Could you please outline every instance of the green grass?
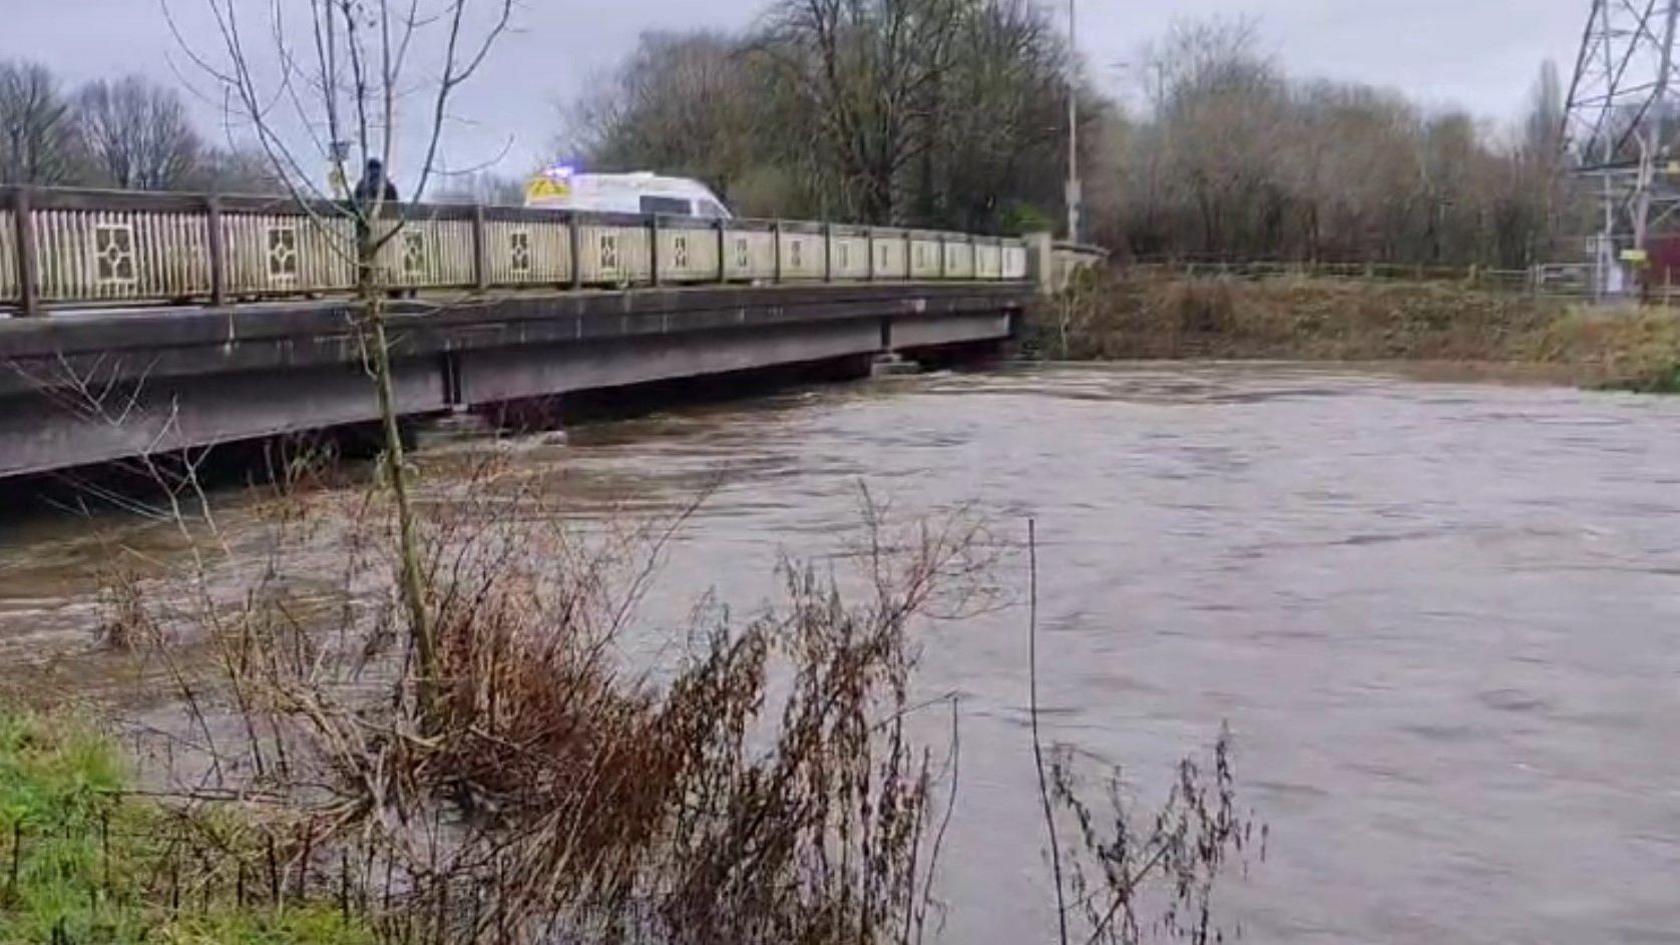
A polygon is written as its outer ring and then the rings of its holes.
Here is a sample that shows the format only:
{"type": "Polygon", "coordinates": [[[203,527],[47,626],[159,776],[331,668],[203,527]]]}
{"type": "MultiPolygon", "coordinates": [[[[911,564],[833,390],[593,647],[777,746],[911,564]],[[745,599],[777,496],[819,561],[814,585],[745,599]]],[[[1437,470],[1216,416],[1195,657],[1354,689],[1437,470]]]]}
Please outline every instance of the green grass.
{"type": "Polygon", "coordinates": [[[222,837],[224,849],[237,850],[242,824],[226,811],[187,815],[124,794],[128,770],[114,742],[85,722],[0,710],[0,944],[144,945],[371,945],[373,936],[331,903],[239,903],[227,875],[237,865],[239,853],[227,852],[223,863],[187,852],[190,837],[222,837]]]}

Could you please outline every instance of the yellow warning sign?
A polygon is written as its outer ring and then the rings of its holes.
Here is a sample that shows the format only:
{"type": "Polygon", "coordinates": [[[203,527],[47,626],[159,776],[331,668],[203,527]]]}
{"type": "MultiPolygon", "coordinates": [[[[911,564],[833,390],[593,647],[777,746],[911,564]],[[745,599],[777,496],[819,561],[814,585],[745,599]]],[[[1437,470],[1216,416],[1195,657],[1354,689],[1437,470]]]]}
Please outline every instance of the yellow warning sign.
{"type": "Polygon", "coordinates": [[[531,179],[527,184],[525,193],[528,203],[540,200],[565,199],[571,195],[571,186],[569,181],[552,175],[542,174],[531,179]]]}

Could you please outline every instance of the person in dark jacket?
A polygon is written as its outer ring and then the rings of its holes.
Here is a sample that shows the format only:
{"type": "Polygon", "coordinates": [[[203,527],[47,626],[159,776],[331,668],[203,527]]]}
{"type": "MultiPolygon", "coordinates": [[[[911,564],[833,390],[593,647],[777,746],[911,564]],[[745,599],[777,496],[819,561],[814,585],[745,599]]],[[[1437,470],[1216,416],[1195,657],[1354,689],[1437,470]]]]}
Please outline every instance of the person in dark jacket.
{"type": "MultiPolygon", "coordinates": [[[[386,207],[395,205],[400,199],[397,189],[385,174],[382,161],[377,158],[369,158],[366,163],[364,174],[353,192],[353,201],[367,214],[377,202],[381,205],[382,216],[386,207]]],[[[416,294],[413,290],[391,289],[387,293],[390,299],[412,298],[416,294]]],[[[357,225],[359,241],[367,236],[368,227],[365,217],[358,215],[357,225]]]]}
{"type": "Polygon", "coordinates": [[[359,204],[370,205],[379,200],[388,203],[396,203],[399,199],[398,192],[394,184],[386,177],[381,159],[371,158],[367,160],[364,174],[354,190],[353,197],[359,204]]]}

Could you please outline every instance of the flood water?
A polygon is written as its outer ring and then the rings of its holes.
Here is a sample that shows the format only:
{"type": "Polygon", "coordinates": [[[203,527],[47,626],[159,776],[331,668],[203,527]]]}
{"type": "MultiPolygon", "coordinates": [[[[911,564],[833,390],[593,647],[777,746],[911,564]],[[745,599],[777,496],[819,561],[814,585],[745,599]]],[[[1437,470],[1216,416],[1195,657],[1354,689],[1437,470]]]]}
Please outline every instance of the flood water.
{"type": "MultiPolygon", "coordinates": [[[[1031,516],[1040,534],[1040,670],[1046,739],[1076,745],[1091,775],[1122,764],[1144,800],[1154,800],[1178,756],[1206,748],[1226,721],[1237,737],[1239,794],[1271,828],[1268,858],[1218,892],[1224,922],[1253,942],[1680,942],[1680,401],[1547,387],[1417,381],[1382,369],[1245,366],[1115,366],[920,377],[806,391],[577,429],[568,443],[522,446],[515,461],[553,468],[560,500],[580,515],[626,499],[643,508],[682,507],[709,481],[722,483],[677,539],[649,609],[656,627],[708,589],[745,611],[771,593],[778,556],[834,552],[836,535],[857,525],[860,483],[902,517],[971,506],[1003,541],[1019,541],[1031,516]]],[[[1018,606],[926,631],[921,686],[962,696],[960,796],[939,887],[949,907],[942,941],[1005,945],[1054,939],[1054,924],[1027,727],[1025,613],[1018,606]]],[[[0,536],[0,660],[53,651],[73,667],[77,654],[98,611],[88,600],[89,575],[113,527],[35,517],[0,536]]],[[[118,519],[121,541],[143,543],[163,526],[118,519]]],[[[1013,556],[999,581],[1024,588],[1023,559],[1013,556]]]]}

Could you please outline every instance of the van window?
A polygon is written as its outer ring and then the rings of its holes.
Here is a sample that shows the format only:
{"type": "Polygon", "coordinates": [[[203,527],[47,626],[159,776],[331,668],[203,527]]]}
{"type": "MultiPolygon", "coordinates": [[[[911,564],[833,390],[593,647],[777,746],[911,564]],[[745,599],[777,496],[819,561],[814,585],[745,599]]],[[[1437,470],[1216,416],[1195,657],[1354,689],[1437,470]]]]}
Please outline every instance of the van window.
{"type": "Polygon", "coordinates": [[[719,204],[711,200],[702,199],[697,201],[696,216],[705,219],[716,220],[729,218],[729,213],[719,204]]]}
{"type": "Polygon", "coordinates": [[[657,196],[641,196],[640,201],[640,209],[643,214],[656,214],[676,216],[692,216],[692,209],[691,202],[686,199],[657,196]]]}

